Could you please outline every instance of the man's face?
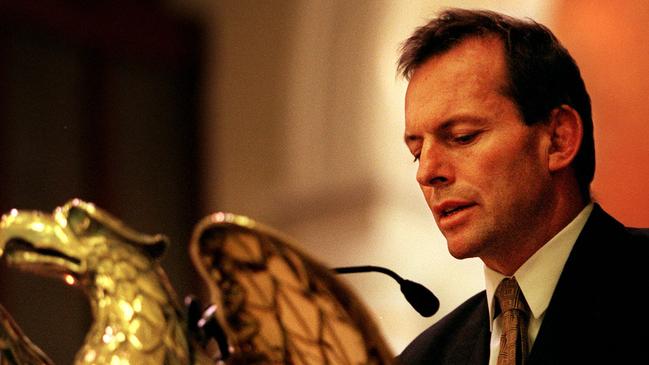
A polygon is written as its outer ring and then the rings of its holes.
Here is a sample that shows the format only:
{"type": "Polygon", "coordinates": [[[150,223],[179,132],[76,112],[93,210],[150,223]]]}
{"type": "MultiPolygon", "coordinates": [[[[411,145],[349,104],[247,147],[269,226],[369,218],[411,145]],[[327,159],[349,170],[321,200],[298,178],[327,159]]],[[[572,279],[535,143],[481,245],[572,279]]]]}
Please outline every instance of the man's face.
{"type": "Polygon", "coordinates": [[[405,141],[418,163],[417,179],[439,228],[447,239],[449,251],[457,258],[480,257],[490,268],[517,255],[527,255],[523,248],[525,240],[541,239],[549,213],[544,200],[550,195],[548,190],[550,174],[547,164],[549,140],[546,125],[525,126],[515,103],[504,94],[506,71],[502,42],[494,38],[469,38],[447,52],[430,59],[415,71],[407,89],[405,107],[405,141]]]}

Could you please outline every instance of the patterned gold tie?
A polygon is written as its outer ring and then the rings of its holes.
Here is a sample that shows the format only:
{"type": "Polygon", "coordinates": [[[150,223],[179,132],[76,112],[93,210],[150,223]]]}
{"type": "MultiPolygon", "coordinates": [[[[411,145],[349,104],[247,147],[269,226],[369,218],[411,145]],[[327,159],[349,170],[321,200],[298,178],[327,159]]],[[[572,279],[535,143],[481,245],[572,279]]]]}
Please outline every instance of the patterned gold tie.
{"type": "Polygon", "coordinates": [[[505,278],[501,282],[496,290],[495,295],[498,306],[502,315],[502,334],[500,340],[500,350],[497,363],[499,365],[521,365],[525,364],[529,346],[528,339],[528,326],[530,314],[530,310],[521,290],[514,278],[505,278]]]}

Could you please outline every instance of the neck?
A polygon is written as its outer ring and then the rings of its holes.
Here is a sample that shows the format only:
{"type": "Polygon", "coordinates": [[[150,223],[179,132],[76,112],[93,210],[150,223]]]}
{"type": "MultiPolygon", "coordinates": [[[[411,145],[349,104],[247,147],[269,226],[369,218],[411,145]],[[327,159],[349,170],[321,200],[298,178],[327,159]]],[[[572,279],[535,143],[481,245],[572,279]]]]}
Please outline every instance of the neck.
{"type": "Polygon", "coordinates": [[[163,280],[155,269],[143,272],[139,272],[131,277],[117,277],[117,275],[97,274],[89,296],[94,318],[94,321],[86,337],[85,343],[75,359],[78,364],[111,362],[113,357],[122,354],[126,358],[131,359],[131,363],[146,364],[164,364],[166,359],[175,358],[186,365],[188,357],[183,321],[175,300],[166,289],[163,280]]]}
{"type": "Polygon", "coordinates": [[[558,182],[554,187],[545,202],[530,217],[530,229],[525,237],[514,238],[517,242],[516,246],[507,248],[506,252],[497,253],[491,257],[483,257],[483,262],[490,268],[507,276],[511,276],[533,255],[573,220],[589,202],[583,199],[577,186],[573,181],[566,179],[558,182]]]}

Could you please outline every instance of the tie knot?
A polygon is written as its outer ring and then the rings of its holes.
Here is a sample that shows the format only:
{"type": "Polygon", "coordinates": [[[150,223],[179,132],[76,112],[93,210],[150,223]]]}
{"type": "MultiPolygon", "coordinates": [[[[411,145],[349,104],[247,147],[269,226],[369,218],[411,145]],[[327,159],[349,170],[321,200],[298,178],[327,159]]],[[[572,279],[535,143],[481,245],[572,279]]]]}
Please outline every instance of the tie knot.
{"type": "Polygon", "coordinates": [[[528,313],[529,309],[522,292],[517,282],[514,278],[504,278],[496,289],[495,295],[499,308],[503,313],[513,309],[528,313]]]}

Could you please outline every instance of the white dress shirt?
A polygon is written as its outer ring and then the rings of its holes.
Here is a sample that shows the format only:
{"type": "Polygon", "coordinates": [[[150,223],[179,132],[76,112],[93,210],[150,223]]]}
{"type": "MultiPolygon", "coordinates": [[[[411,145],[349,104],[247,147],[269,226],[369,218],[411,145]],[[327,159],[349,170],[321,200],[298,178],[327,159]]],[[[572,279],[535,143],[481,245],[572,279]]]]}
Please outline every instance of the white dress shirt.
{"type": "MultiPolygon", "coordinates": [[[[593,208],[592,202],[584,208],[573,220],[535,253],[516,271],[514,275],[532,312],[528,329],[529,348],[531,349],[539,331],[545,313],[566,261],[593,208]]],[[[484,271],[491,329],[490,353],[489,364],[496,365],[499,351],[500,339],[502,331],[502,315],[494,318],[494,296],[497,286],[505,276],[485,266],[484,271]]]]}

